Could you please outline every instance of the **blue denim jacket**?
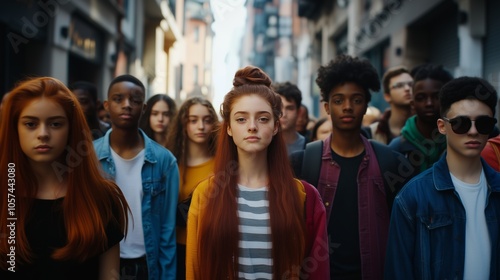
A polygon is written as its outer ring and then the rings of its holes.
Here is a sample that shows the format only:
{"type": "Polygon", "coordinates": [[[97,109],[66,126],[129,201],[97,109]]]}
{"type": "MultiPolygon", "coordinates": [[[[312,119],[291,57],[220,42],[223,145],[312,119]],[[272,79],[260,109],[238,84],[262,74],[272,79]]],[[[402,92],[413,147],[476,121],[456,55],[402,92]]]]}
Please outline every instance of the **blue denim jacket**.
{"type": "MultiPolygon", "coordinates": [[[[412,179],[397,195],[393,207],[388,242],[385,269],[385,279],[463,279],[465,251],[465,232],[466,216],[464,208],[452,182],[446,160],[446,153],[432,167],[412,179]]],[[[484,211],[492,246],[491,251],[490,279],[499,279],[500,257],[500,174],[487,165],[485,161],[481,159],[488,186],[486,206],[484,211]]]]}
{"type": "MultiPolygon", "coordinates": [[[[145,146],[145,157],[142,172],[143,192],[142,209],[143,229],[145,242],[149,279],[176,279],[176,247],[175,224],[179,185],[179,174],[176,160],[172,153],[146,136],[144,132],[140,130],[144,140],[145,146]]],[[[110,134],[113,130],[109,130],[103,137],[94,141],[94,146],[99,160],[104,171],[114,179],[116,174],[115,165],[111,153],[109,141],[110,134]]]]}

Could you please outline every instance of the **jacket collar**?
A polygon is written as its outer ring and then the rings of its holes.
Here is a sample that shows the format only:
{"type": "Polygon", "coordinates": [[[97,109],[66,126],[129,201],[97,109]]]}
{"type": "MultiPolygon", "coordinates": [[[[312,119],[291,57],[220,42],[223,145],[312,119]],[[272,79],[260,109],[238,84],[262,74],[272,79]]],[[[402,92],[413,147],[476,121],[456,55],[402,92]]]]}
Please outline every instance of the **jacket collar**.
{"type": "MultiPolygon", "coordinates": [[[[110,135],[113,129],[109,129],[104,136],[100,139],[104,145],[100,145],[96,151],[99,161],[106,159],[110,159],[111,157],[110,135]]],[[[154,147],[155,143],[144,133],[142,129],[138,129],[141,135],[144,140],[145,152],[144,160],[151,163],[155,163],[158,161],[157,157],[154,152],[154,147]]],[[[100,140],[95,140],[98,141],[100,140]]]]}
{"type": "MultiPolygon", "coordinates": [[[[454,190],[455,188],[452,182],[448,165],[447,166],[446,155],[447,153],[445,152],[432,168],[434,185],[438,191],[450,190],[454,190]]],[[[493,169],[481,158],[481,161],[487,182],[488,186],[492,192],[500,192],[500,174],[493,169]]]]}

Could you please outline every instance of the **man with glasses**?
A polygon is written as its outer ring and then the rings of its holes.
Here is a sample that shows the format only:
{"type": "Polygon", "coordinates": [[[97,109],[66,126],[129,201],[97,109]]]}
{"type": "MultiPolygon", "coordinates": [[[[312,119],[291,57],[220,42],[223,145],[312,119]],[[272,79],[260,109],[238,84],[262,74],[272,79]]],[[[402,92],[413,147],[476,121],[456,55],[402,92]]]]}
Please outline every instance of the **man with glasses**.
{"type": "Polygon", "coordinates": [[[372,139],[387,145],[394,137],[399,136],[406,121],[412,114],[410,103],[412,99],[412,95],[413,79],[405,67],[398,66],[389,69],[383,76],[382,82],[384,93],[384,98],[391,107],[385,111],[380,120],[369,125],[370,134],[372,139]]]}
{"type": "Polygon", "coordinates": [[[390,148],[406,156],[412,165],[414,170],[414,175],[422,172],[432,166],[433,163],[437,161],[446,148],[445,138],[438,131],[436,122],[439,117],[439,101],[438,97],[440,89],[454,77],[440,65],[428,64],[419,67],[414,76],[413,92],[411,105],[416,114],[407,119],[404,126],[401,130],[401,135],[393,139],[389,144],[390,148]]]}
{"type": "Polygon", "coordinates": [[[413,179],[399,192],[393,205],[388,242],[385,270],[385,279],[500,279],[500,223],[500,173],[496,172],[481,158],[480,154],[496,124],[495,109],[497,94],[494,88],[485,80],[478,78],[462,77],[449,82],[440,90],[440,117],[437,122],[438,130],[446,139],[446,151],[437,163],[413,179]]]}

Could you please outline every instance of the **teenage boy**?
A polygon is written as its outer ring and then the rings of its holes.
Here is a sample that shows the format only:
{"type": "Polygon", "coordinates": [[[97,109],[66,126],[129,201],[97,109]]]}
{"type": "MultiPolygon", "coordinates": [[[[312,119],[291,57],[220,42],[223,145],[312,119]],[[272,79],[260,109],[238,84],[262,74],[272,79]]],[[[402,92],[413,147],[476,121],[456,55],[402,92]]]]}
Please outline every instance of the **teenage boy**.
{"type": "Polygon", "coordinates": [[[382,81],[385,101],[391,106],[384,113],[379,121],[369,125],[372,139],[379,142],[386,144],[390,143],[393,138],[401,134],[401,130],[407,120],[412,114],[411,105],[412,95],[413,79],[406,68],[400,66],[389,69],[384,75],[382,81]]]}
{"type": "Polygon", "coordinates": [[[495,171],[479,156],[495,126],[495,105],[498,97],[495,89],[486,81],[480,78],[462,77],[447,83],[440,91],[440,118],[437,122],[439,132],[446,137],[446,152],[433,166],[410,181],[400,192],[395,200],[391,220],[385,271],[385,279],[500,279],[500,223],[500,173],[495,171]]]}
{"type": "MultiPolygon", "coordinates": [[[[321,195],[326,209],[330,251],[330,279],[382,279],[385,253],[389,225],[390,211],[395,194],[406,181],[394,182],[387,182],[387,173],[402,178],[408,175],[398,173],[408,164],[403,156],[391,150],[383,144],[368,141],[360,132],[363,118],[371,98],[370,90],[377,91],[380,87],[378,75],[375,69],[368,61],[341,54],[327,65],[319,68],[316,81],[320,89],[326,112],[330,116],[332,124],[332,132],[326,140],[309,143],[303,156],[301,172],[296,171],[303,179],[308,179],[307,171],[314,162],[319,161],[317,182],[313,182],[321,195]],[[309,148],[320,142],[322,149],[312,159],[309,148]]],[[[294,166],[299,153],[293,153],[291,160],[294,166]]]]}
{"type": "Polygon", "coordinates": [[[304,136],[297,132],[296,128],[296,124],[298,116],[298,111],[301,105],[302,98],[300,89],[295,85],[289,82],[277,83],[273,84],[274,91],[280,95],[283,104],[282,115],[280,119],[280,123],[283,134],[283,137],[287,146],[288,155],[296,151],[303,150],[307,141],[304,136]]]}
{"type": "Polygon", "coordinates": [[[418,67],[414,77],[413,95],[411,104],[416,114],[408,119],[401,131],[401,136],[396,137],[390,142],[389,147],[394,150],[406,156],[412,165],[415,175],[429,168],[435,162],[439,159],[446,147],[444,136],[439,133],[436,124],[439,117],[439,92],[442,87],[454,77],[440,65],[427,64],[418,67]]]}
{"type": "Polygon", "coordinates": [[[166,149],[149,138],[139,127],[139,120],[145,109],[145,88],[141,81],[130,75],[122,75],[114,79],[111,83],[108,90],[108,99],[104,103],[104,107],[110,114],[112,128],[104,136],[94,142],[95,150],[104,170],[114,179],[124,194],[130,207],[129,221],[126,238],[120,243],[120,271],[121,279],[176,279],[176,247],[175,224],[179,184],[179,174],[175,157],[166,149]]]}

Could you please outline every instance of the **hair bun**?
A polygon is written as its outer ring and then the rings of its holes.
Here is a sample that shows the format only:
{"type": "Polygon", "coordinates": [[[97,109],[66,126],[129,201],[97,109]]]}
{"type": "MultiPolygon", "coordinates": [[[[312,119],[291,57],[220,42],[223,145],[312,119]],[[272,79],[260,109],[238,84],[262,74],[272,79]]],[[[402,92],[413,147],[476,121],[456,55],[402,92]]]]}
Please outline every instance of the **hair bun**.
{"type": "Polygon", "coordinates": [[[257,67],[253,66],[248,66],[238,70],[235,75],[233,82],[233,87],[237,87],[245,85],[264,85],[270,88],[272,81],[268,75],[264,71],[257,67]]]}

